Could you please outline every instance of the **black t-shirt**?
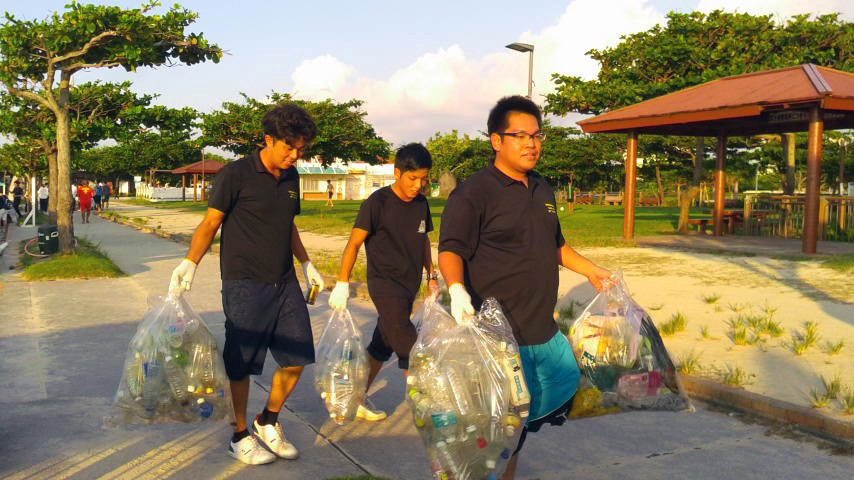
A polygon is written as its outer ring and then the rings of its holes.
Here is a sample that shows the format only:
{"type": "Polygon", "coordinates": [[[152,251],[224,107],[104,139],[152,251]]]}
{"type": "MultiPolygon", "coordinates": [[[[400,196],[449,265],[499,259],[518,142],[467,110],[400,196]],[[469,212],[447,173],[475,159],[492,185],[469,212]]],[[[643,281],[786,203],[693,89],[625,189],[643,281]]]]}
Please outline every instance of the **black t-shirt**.
{"type": "Polygon", "coordinates": [[[265,283],[277,283],[294,268],[291,244],[294,216],[300,213],[300,199],[299,176],[294,166],[281,172],[278,179],[265,170],[257,151],[251,155],[228,164],[217,173],[208,206],[225,213],[221,235],[221,277],[225,280],[250,279],[265,283]]]}
{"type": "Polygon", "coordinates": [[[461,183],[450,195],[442,216],[439,250],[455,253],[463,259],[465,286],[471,295],[475,308],[479,308],[484,298],[494,297],[500,301],[520,345],[532,345],[545,343],[558,331],[553,316],[558,286],[558,270],[557,249],[565,244],[556,213],[554,193],[544,179],[534,172],[528,173],[528,186],[507,176],[490,164],[461,183]]]}
{"type": "Polygon", "coordinates": [[[415,297],[420,286],[424,264],[424,252],[427,233],[433,230],[433,226],[427,199],[420,194],[411,201],[406,202],[399,198],[390,187],[383,187],[372,194],[361,205],[354,227],[368,232],[365,244],[367,256],[367,273],[369,295],[376,297],[392,296],[415,297]]]}
{"type": "Polygon", "coordinates": [[[14,203],[19,203],[23,197],[24,193],[23,189],[20,187],[14,187],[12,191],[13,195],[14,203]]]}

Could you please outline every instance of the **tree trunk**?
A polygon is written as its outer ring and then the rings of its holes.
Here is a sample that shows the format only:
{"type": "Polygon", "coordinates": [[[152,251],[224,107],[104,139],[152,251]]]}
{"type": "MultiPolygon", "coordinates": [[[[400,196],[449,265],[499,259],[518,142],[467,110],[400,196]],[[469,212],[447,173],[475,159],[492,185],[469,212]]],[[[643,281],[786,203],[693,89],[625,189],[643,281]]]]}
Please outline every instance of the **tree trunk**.
{"type": "Polygon", "coordinates": [[[62,254],[74,253],[74,233],[71,208],[70,175],[70,164],[71,158],[69,120],[67,107],[61,107],[56,114],[57,125],[56,130],[57,152],[57,177],[52,181],[56,186],[58,192],[56,205],[57,211],[57,223],[59,238],[59,249],[62,254]]]}
{"type": "Polygon", "coordinates": [[[691,188],[683,195],[679,197],[679,202],[680,210],[678,224],[678,232],[683,234],[688,232],[688,223],[690,208],[694,200],[700,193],[700,186],[704,172],[704,137],[698,136],[696,146],[693,162],[694,167],[691,188]]]}
{"type": "Polygon", "coordinates": [[[658,193],[657,192],[659,206],[663,205],[664,192],[661,179],[660,169],[657,163],[655,167],[656,178],[658,193]]]}
{"type": "Polygon", "coordinates": [[[796,186],[795,171],[796,173],[795,150],[795,134],[791,133],[785,133],[781,135],[781,141],[783,148],[783,154],[786,161],[786,179],[784,183],[784,195],[793,195],[795,191],[796,186]]]}
{"type": "Polygon", "coordinates": [[[48,166],[49,190],[48,213],[51,224],[56,224],[57,220],[57,213],[58,191],[57,181],[58,176],[57,169],[57,161],[56,150],[52,148],[50,152],[47,154],[48,166]]]}

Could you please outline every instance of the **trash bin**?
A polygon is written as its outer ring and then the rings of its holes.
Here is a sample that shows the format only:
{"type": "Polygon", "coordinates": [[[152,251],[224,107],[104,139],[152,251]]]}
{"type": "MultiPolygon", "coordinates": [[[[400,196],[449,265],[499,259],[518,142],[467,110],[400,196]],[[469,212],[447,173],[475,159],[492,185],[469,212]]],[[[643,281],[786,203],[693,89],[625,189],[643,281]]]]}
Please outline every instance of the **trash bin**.
{"type": "Polygon", "coordinates": [[[58,231],[56,225],[43,225],[38,227],[38,244],[40,253],[44,255],[57,253],[58,249],[58,231]]]}

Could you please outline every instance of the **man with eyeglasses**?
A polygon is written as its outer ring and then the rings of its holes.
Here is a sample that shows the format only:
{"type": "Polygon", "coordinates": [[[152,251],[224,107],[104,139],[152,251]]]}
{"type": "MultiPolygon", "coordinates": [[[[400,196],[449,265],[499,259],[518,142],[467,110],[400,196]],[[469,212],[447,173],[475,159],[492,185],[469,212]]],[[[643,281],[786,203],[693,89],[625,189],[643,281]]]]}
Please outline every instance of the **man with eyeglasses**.
{"type": "Polygon", "coordinates": [[[562,424],[571,405],[580,374],[567,340],[559,331],[553,316],[558,290],[558,270],[561,265],[587,277],[597,291],[612,273],[586,259],[566,244],[558,221],[555,197],[549,185],[534,170],[540,155],[543,139],[541,110],[529,99],[518,95],[500,99],[490,112],[487,123],[489,138],[496,157],[491,163],[464,181],[450,195],[442,216],[439,249],[439,267],[449,288],[452,314],[458,323],[468,323],[485,298],[494,297],[500,302],[519,345],[524,375],[531,397],[530,413],[518,445],[502,477],[509,480],[514,477],[518,456],[528,432],[536,432],[545,423],[562,424]]]}
{"type": "Polygon", "coordinates": [[[230,163],[218,172],[206,215],[195,231],[187,255],[173,272],[169,288],[171,294],[189,291],[197,265],[210,246],[218,228],[222,225],[220,257],[223,307],[226,318],[223,356],[226,373],[229,378],[235,416],[234,431],[228,450],[233,457],[247,464],[270,463],[278,457],[294,460],[298,455],[297,449],[286,440],[278,420],[280,410],[301,376],[304,366],[315,362],[312,331],[306,303],[294,272],[293,257],[300,261],[307,284],[315,283],[323,290],[323,279],[311,263],[293,219],[300,213],[299,177],[295,164],[317,133],[316,125],[307,112],[293,104],[274,107],[263,117],[264,147],[248,156],[230,163]],[[248,428],[246,415],[251,375],[261,375],[268,349],[279,367],[274,374],[265,409],[253,422],[254,437],[248,428]],[[258,439],[268,448],[260,447],[258,439]]]}

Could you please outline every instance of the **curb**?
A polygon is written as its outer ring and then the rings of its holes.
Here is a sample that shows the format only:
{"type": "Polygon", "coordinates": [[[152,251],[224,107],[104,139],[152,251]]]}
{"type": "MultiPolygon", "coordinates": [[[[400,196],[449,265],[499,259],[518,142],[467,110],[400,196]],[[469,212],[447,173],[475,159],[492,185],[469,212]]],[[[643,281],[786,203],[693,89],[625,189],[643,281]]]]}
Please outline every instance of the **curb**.
{"type": "Polygon", "coordinates": [[[792,423],[797,428],[827,439],[854,445],[854,422],[844,422],[825,415],[814,409],[797,405],[789,402],[768,397],[741,389],[724,385],[705,378],[680,374],[679,376],[686,391],[692,397],[709,403],[755,415],[772,421],[792,423]]]}

